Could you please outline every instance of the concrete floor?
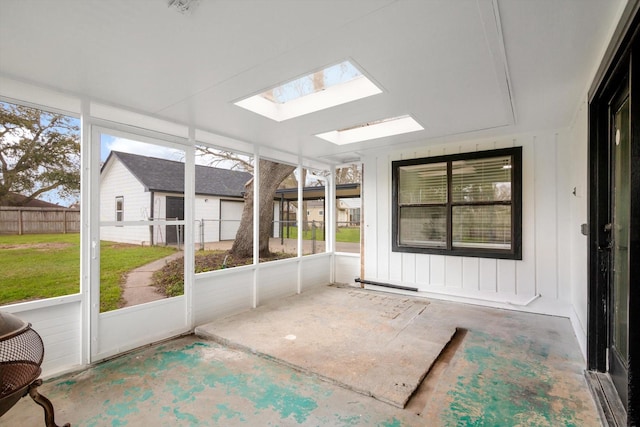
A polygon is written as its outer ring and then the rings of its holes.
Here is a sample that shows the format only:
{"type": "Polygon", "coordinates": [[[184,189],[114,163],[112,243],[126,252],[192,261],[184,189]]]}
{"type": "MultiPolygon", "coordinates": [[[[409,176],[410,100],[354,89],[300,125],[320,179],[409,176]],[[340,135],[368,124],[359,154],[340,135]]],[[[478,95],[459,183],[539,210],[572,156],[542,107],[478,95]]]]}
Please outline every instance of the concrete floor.
{"type": "Polygon", "coordinates": [[[366,291],[358,288],[320,287],[301,294],[272,301],[251,311],[197,327],[194,333],[204,338],[209,338],[221,344],[266,356],[306,373],[315,375],[339,385],[398,407],[403,408],[430,368],[456,331],[455,325],[434,315],[427,300],[384,293],[366,291]]]}
{"type": "MultiPolygon", "coordinates": [[[[224,319],[225,329],[231,324],[246,332],[256,327],[254,314],[264,310],[260,334],[265,335],[255,346],[276,342],[274,353],[263,356],[231,347],[243,347],[242,342],[230,342],[230,347],[195,336],[185,337],[134,352],[83,371],[47,381],[39,390],[55,404],[57,424],[69,422],[74,426],[233,426],[237,425],[272,426],[600,426],[597,412],[583,376],[584,363],[568,319],[437,301],[410,300],[404,310],[380,303],[378,313],[361,312],[359,323],[373,325],[369,335],[378,335],[385,322],[391,325],[403,323],[398,342],[409,343],[411,338],[401,335],[408,329],[420,347],[426,336],[441,333],[443,327],[460,328],[403,409],[339,385],[344,381],[313,372],[319,359],[330,359],[326,352],[318,352],[319,341],[312,340],[305,331],[303,318],[289,319],[290,328],[300,328],[295,340],[283,335],[277,312],[287,312],[291,304],[256,310],[224,319]],[[293,367],[291,361],[279,361],[278,345],[306,349],[310,363],[293,367]],[[421,314],[411,310],[418,306],[425,307],[421,314]]],[[[351,371],[359,369],[358,361],[376,350],[366,346],[371,342],[354,318],[336,318],[340,310],[321,304],[323,292],[332,300],[340,292],[356,312],[364,300],[376,300],[390,295],[368,291],[328,287],[294,297],[290,302],[303,305],[308,301],[316,301],[305,308],[326,323],[326,334],[350,336],[353,359],[347,363],[331,362],[336,375],[349,378],[351,371]],[[354,302],[353,291],[363,293],[362,300],[354,302]]],[[[42,410],[26,397],[0,419],[1,426],[43,426],[42,410]]],[[[388,379],[379,371],[377,377],[381,385],[388,379]]],[[[313,326],[314,334],[324,334],[321,328],[313,326]]],[[[389,345],[389,359],[397,359],[389,345]]]]}

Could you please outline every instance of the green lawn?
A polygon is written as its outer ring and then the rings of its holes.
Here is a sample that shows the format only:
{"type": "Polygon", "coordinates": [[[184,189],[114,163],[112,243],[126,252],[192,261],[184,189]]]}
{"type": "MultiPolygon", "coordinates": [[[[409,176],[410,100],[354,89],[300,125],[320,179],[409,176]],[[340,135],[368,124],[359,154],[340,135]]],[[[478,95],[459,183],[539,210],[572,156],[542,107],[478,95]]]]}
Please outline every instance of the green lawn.
{"type": "MultiPolygon", "coordinates": [[[[360,227],[340,227],[337,229],[336,238],[336,242],[345,242],[356,243],[360,242],[360,227]]],[[[288,227],[288,235],[286,226],[283,230],[283,234],[284,238],[297,239],[297,227],[288,227]]],[[[324,229],[316,228],[316,240],[324,241],[324,229]]],[[[303,232],[303,240],[312,240],[312,230],[307,230],[303,232]]]]}
{"type": "MultiPolygon", "coordinates": [[[[79,292],[79,234],[56,234],[54,235],[0,235],[0,305],[23,301],[67,295],[79,292]]],[[[121,281],[128,271],[152,261],[167,256],[175,250],[167,247],[143,247],[135,245],[127,245],[110,242],[101,242],[101,311],[109,311],[117,308],[121,297],[121,281]]]]}

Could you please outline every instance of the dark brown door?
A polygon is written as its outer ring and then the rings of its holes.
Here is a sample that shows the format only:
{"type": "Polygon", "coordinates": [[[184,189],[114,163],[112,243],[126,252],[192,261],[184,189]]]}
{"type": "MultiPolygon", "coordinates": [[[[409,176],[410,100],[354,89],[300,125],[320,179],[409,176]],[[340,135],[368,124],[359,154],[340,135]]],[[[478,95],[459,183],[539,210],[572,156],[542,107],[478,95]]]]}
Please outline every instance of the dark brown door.
{"type": "Polygon", "coordinates": [[[629,305],[630,273],[629,264],[631,177],[631,153],[630,98],[626,79],[610,105],[610,122],[611,126],[609,141],[610,173],[610,193],[612,197],[610,220],[604,227],[608,234],[607,250],[609,251],[608,299],[609,303],[608,320],[608,369],[615,387],[622,401],[626,406],[628,391],[629,305]]]}
{"type": "MultiPolygon", "coordinates": [[[[166,197],[166,216],[167,220],[184,220],[184,197],[166,197]]],[[[177,244],[179,240],[181,244],[184,243],[184,227],[181,225],[166,225],[166,240],[167,244],[177,244]]]]}
{"type": "Polygon", "coordinates": [[[598,380],[604,397],[598,399],[609,421],[613,420],[620,425],[640,426],[640,337],[638,325],[640,321],[640,104],[640,15],[640,2],[634,2],[639,7],[633,9],[625,35],[619,39],[619,46],[612,50],[608,62],[590,95],[589,110],[589,223],[588,231],[589,253],[589,282],[587,350],[588,368],[598,380]]]}

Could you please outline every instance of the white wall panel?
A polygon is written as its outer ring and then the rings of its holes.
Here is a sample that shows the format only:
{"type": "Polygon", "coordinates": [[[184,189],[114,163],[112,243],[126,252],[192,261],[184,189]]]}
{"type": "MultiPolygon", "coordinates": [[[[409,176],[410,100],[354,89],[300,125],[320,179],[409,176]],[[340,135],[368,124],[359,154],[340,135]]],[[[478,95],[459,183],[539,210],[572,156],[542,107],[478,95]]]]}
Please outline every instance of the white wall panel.
{"type": "Polygon", "coordinates": [[[92,362],[113,356],[150,343],[176,336],[191,329],[186,323],[184,296],[180,296],[99,314],[98,319],[98,330],[96,346],[93,356],[92,362]]]}
{"type": "Polygon", "coordinates": [[[479,290],[479,258],[463,257],[462,260],[462,276],[461,278],[463,287],[471,291],[475,291],[479,290]]]}
{"type": "MultiPolygon", "coordinates": [[[[404,254],[398,257],[402,265],[400,271],[402,275],[401,280],[404,282],[415,283],[417,282],[416,273],[416,254],[404,254]]],[[[391,280],[394,280],[392,276],[391,280]]]]}
{"type": "Polygon", "coordinates": [[[23,303],[2,307],[2,310],[14,314],[24,321],[32,324],[32,328],[41,336],[44,344],[45,354],[42,366],[43,376],[47,377],[81,364],[81,313],[80,296],[73,296],[23,303]]]}
{"type": "Polygon", "coordinates": [[[523,144],[523,164],[522,183],[523,187],[522,196],[523,209],[522,222],[522,250],[523,260],[516,263],[516,272],[518,292],[522,295],[535,295],[537,292],[536,269],[536,251],[535,214],[538,209],[545,209],[535,200],[535,194],[537,171],[538,164],[534,161],[533,151],[536,137],[532,136],[517,139],[523,144]]]}
{"type": "Polygon", "coordinates": [[[566,149],[559,152],[558,164],[560,168],[568,166],[570,173],[565,187],[560,187],[558,197],[560,201],[567,190],[569,194],[569,217],[565,226],[559,229],[561,233],[561,238],[569,243],[568,257],[564,247],[559,253],[563,258],[562,264],[568,264],[568,269],[560,275],[560,296],[564,295],[562,288],[569,289],[569,298],[574,308],[574,326],[578,340],[582,347],[584,355],[586,352],[586,346],[588,283],[587,269],[588,261],[588,238],[580,232],[580,224],[587,224],[588,214],[588,202],[587,198],[588,184],[588,138],[587,134],[588,126],[588,107],[585,100],[580,107],[574,123],[565,140],[560,140],[559,144],[566,145],[566,149]]]}
{"type": "Polygon", "coordinates": [[[341,284],[351,284],[355,283],[355,278],[360,276],[360,254],[339,253],[334,254],[334,270],[335,272],[334,283],[341,284]]]}
{"type": "Polygon", "coordinates": [[[376,234],[378,221],[377,210],[377,162],[377,156],[366,156],[363,163],[367,165],[363,169],[363,182],[369,182],[373,185],[362,185],[361,189],[362,201],[362,209],[361,213],[362,229],[364,244],[364,254],[362,254],[368,261],[364,266],[366,278],[380,277],[378,270],[377,232],[376,234]]]}
{"type": "Polygon", "coordinates": [[[253,267],[239,267],[199,274],[195,276],[193,303],[194,324],[199,325],[239,312],[251,309],[253,298],[253,280],[254,272],[253,267]]]}
{"type": "Polygon", "coordinates": [[[415,282],[416,282],[418,288],[427,286],[430,282],[430,262],[429,255],[420,254],[416,254],[416,278],[415,282]]]}
{"type": "Polygon", "coordinates": [[[430,285],[440,287],[445,286],[446,274],[445,257],[440,255],[430,255],[430,285]]]}
{"type": "Polygon", "coordinates": [[[446,256],[448,257],[444,257],[445,265],[445,286],[451,288],[462,288],[462,257],[450,257],[446,256]]]}
{"type": "Polygon", "coordinates": [[[536,203],[535,216],[536,268],[537,290],[542,296],[556,299],[558,295],[557,280],[557,232],[556,175],[556,142],[554,134],[537,137],[534,147],[536,172],[535,178],[535,199],[536,203]]]}
{"type": "Polygon", "coordinates": [[[508,295],[517,295],[516,288],[516,261],[512,260],[505,260],[499,259],[497,262],[497,288],[498,292],[508,295]]]}
{"type": "Polygon", "coordinates": [[[497,259],[492,259],[482,258],[478,260],[479,276],[479,290],[489,292],[497,292],[497,259]]]}
{"type": "Polygon", "coordinates": [[[318,254],[320,255],[306,256],[302,257],[300,261],[301,275],[301,292],[315,287],[329,284],[331,279],[330,274],[331,254],[318,254]]]}
{"type": "Polygon", "coordinates": [[[296,260],[282,260],[265,263],[259,266],[258,275],[257,296],[258,306],[270,300],[287,296],[297,293],[298,263],[300,261],[296,260]]]}

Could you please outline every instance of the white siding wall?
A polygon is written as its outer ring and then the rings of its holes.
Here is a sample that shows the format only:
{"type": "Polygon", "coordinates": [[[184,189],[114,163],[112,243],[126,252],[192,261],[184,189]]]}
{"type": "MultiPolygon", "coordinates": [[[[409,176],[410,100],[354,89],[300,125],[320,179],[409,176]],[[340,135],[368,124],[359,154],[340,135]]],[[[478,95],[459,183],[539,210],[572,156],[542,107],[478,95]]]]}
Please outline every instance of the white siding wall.
{"type": "Polygon", "coordinates": [[[567,165],[558,163],[558,135],[554,132],[542,132],[517,137],[486,141],[460,142],[403,151],[389,151],[367,156],[364,162],[364,243],[365,279],[414,287],[431,296],[551,314],[570,316],[571,291],[568,282],[558,280],[561,269],[558,256],[560,248],[564,250],[559,238],[559,220],[563,217],[559,210],[565,207],[570,193],[568,188],[559,188],[559,175],[567,165]],[[391,252],[391,162],[395,160],[443,155],[503,148],[513,146],[523,146],[523,261],[391,252]]]}
{"type": "MultiPolygon", "coordinates": [[[[116,197],[124,196],[124,208],[123,221],[135,221],[147,219],[150,209],[150,196],[139,181],[114,157],[101,176],[100,189],[100,221],[116,221],[116,197]]],[[[148,227],[110,227],[101,227],[100,236],[101,240],[135,244],[148,244],[150,239],[148,227]]]]}
{"type": "Polygon", "coordinates": [[[581,106],[576,116],[575,122],[559,145],[559,170],[563,171],[561,190],[562,194],[569,194],[568,199],[560,210],[562,217],[559,251],[561,261],[560,282],[568,284],[567,288],[570,292],[569,298],[574,310],[574,316],[571,317],[577,337],[585,355],[586,347],[588,284],[588,237],[581,234],[580,225],[587,223],[588,213],[588,174],[587,170],[588,162],[588,106],[586,100],[581,106]],[[575,196],[573,193],[575,187],[575,196]]]}

